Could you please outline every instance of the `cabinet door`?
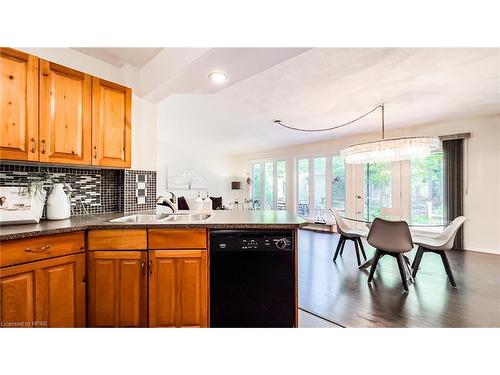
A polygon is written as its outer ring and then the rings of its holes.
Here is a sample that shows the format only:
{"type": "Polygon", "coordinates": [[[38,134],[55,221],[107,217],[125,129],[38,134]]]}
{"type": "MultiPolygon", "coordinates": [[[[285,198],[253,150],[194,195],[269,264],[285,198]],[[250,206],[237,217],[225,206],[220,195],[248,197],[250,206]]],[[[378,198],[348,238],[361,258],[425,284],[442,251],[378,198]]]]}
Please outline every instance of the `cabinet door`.
{"type": "Polygon", "coordinates": [[[35,272],[33,268],[20,267],[12,267],[0,269],[0,319],[1,327],[30,327],[35,320],[35,272]]]}
{"type": "Polygon", "coordinates": [[[106,81],[94,77],[92,80],[93,84],[93,100],[92,119],[93,123],[92,142],[92,164],[101,166],[120,167],[126,168],[131,166],[131,89],[106,81]]]}
{"type": "Polygon", "coordinates": [[[50,327],[85,327],[85,258],[84,253],[38,261],[18,266],[7,267],[0,269],[1,299],[1,311],[0,320],[3,326],[50,327]]]}
{"type": "Polygon", "coordinates": [[[91,165],[91,76],[44,60],[40,60],[40,161],[58,163],[91,165]]]}
{"type": "Polygon", "coordinates": [[[156,250],[150,252],[150,267],[149,312],[149,326],[154,327],[207,327],[207,250],[156,250]]]}
{"type": "Polygon", "coordinates": [[[85,253],[79,254],[61,257],[38,262],[37,269],[37,321],[42,322],[47,322],[49,327],[85,327],[85,253]]]}
{"type": "Polygon", "coordinates": [[[22,160],[38,161],[38,58],[25,53],[7,48],[0,48],[0,159],[22,160]]]}
{"type": "Polygon", "coordinates": [[[147,325],[147,251],[90,251],[89,256],[89,325],[93,327],[142,327],[147,325]]]}

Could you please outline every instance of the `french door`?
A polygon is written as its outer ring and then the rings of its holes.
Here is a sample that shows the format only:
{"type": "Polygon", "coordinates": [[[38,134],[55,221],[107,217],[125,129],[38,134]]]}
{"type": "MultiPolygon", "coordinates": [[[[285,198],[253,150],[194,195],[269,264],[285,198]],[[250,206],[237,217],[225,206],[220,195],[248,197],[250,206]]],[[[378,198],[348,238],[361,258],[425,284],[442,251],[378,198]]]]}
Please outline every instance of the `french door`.
{"type": "Polygon", "coordinates": [[[444,198],[443,184],[444,170],[442,152],[436,152],[425,158],[409,161],[385,162],[357,165],[351,165],[347,168],[348,180],[347,194],[349,198],[347,202],[347,216],[351,216],[361,220],[371,221],[376,217],[380,216],[396,220],[403,220],[416,224],[443,224],[444,198]]]}
{"type": "Polygon", "coordinates": [[[379,162],[367,164],[350,165],[350,200],[347,208],[348,216],[353,216],[359,220],[372,221],[375,217],[384,216],[389,216],[395,218],[403,218],[407,210],[403,205],[403,193],[402,168],[405,168],[404,162],[379,162]]]}

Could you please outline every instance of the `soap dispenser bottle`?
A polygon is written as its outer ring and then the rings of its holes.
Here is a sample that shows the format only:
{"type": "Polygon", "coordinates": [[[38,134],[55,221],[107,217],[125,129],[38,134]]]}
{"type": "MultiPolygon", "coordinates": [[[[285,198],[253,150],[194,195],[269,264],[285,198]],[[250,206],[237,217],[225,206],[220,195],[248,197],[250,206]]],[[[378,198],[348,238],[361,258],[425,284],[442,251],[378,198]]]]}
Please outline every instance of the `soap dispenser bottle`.
{"type": "Polygon", "coordinates": [[[195,211],[203,211],[204,207],[204,202],[201,196],[200,192],[198,192],[198,195],[196,199],[195,200],[195,211]]]}
{"type": "Polygon", "coordinates": [[[203,210],[206,211],[211,211],[212,209],[212,201],[209,196],[208,191],[207,191],[205,199],[203,201],[203,210]]]}

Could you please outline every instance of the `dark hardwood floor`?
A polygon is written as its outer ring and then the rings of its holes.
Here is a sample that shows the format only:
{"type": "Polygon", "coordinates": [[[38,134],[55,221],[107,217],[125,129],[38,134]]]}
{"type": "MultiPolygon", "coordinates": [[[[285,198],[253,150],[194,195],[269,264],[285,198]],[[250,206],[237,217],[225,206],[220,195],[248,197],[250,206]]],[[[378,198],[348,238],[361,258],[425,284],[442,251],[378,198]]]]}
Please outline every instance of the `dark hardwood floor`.
{"type": "MultiPolygon", "coordinates": [[[[422,260],[415,284],[410,284],[409,293],[404,293],[396,261],[391,257],[382,257],[371,285],[367,283],[369,270],[358,271],[353,244],[348,240],[343,256],[334,263],[332,259],[339,238],[337,234],[320,233],[301,230],[299,237],[299,307],[345,327],[500,327],[500,256],[496,255],[467,251],[449,251],[448,256],[454,273],[458,288],[453,288],[449,283],[439,255],[426,254],[422,260]]],[[[371,257],[374,250],[364,241],[367,256],[371,257]]],[[[409,254],[412,261],[416,250],[409,254]]]]}

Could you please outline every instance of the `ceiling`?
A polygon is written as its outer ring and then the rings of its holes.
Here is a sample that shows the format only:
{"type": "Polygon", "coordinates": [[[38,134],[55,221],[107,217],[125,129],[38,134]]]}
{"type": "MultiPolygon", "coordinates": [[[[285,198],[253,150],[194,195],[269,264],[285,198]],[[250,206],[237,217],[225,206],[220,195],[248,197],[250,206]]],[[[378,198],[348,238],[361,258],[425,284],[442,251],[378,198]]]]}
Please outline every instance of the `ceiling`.
{"type": "Polygon", "coordinates": [[[238,82],[211,95],[190,93],[171,95],[160,104],[158,130],[175,131],[181,137],[194,135],[215,143],[219,151],[236,154],[379,131],[380,114],[375,113],[349,126],[327,133],[310,133],[296,132],[279,127],[273,123],[276,118],[296,127],[319,128],[346,122],[368,111],[380,103],[386,104],[386,128],[406,127],[500,113],[500,49],[392,48],[316,48],[307,50],[271,67],[255,73],[238,82]]]}
{"type": "Polygon", "coordinates": [[[141,68],[145,65],[163,49],[161,48],[104,48],[72,48],[80,52],[119,67],[121,67],[127,64],[131,65],[137,68],[141,68]]]}

